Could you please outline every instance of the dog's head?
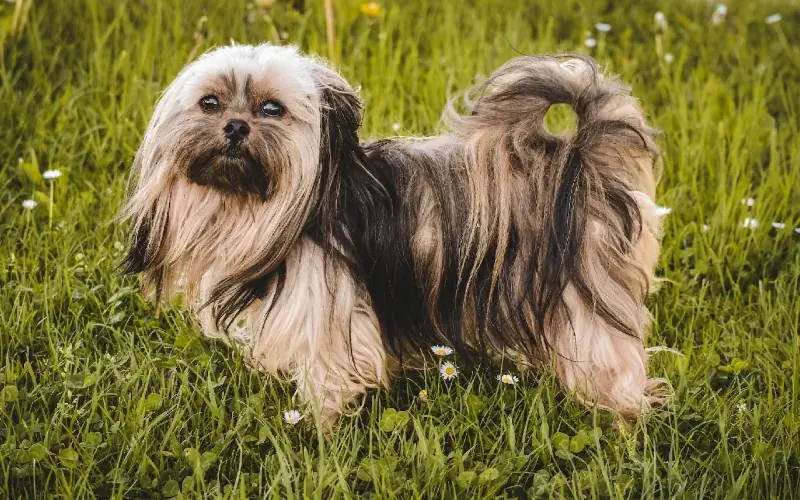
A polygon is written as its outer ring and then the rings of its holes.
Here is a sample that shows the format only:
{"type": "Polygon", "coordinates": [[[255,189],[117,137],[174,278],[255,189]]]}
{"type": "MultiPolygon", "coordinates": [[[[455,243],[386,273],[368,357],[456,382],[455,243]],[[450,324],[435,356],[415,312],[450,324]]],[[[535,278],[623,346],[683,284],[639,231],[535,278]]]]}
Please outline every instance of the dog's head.
{"type": "Polygon", "coordinates": [[[154,285],[158,293],[178,277],[170,274],[188,273],[189,285],[211,267],[219,275],[215,292],[229,298],[277,270],[310,221],[320,216],[321,204],[344,169],[358,168],[361,155],[357,132],[361,118],[360,102],[351,86],[337,73],[315,58],[300,55],[294,47],[262,46],[229,46],[207,53],[185,68],[160,98],[135,159],[131,191],[123,216],[133,220],[134,238],[124,265],[129,273],[144,273],[145,284],[154,285]]]}

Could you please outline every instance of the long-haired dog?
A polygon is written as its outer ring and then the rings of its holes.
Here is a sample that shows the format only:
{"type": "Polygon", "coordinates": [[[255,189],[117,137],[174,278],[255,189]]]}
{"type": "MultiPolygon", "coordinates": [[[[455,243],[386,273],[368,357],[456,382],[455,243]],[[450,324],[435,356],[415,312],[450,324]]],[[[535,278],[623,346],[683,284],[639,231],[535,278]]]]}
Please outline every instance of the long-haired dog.
{"type": "Polygon", "coordinates": [[[582,56],[522,56],[497,69],[467,100],[463,115],[450,106],[446,130],[441,136],[359,142],[361,107],[356,92],[334,69],[287,46],[227,46],[206,54],[183,70],[160,98],[135,159],[131,192],[123,215],[133,221],[132,247],[123,265],[128,273],[141,273],[144,288],[157,298],[182,292],[188,307],[197,314],[204,334],[237,345],[252,368],[286,377],[296,384],[298,395],[331,421],[368,388],[384,386],[401,362],[434,343],[448,342],[462,352],[477,348],[522,356],[533,365],[550,359],[563,386],[584,402],[632,416],[654,399],[656,380],[648,379],[644,336],[650,319],[644,300],[654,284],[654,269],[658,256],[659,214],[654,201],[656,148],[653,135],[628,87],[599,71],[593,60],[582,56]],[[551,135],[544,126],[545,112],[556,103],[569,103],[577,117],[577,130],[568,136],[551,135]]]}

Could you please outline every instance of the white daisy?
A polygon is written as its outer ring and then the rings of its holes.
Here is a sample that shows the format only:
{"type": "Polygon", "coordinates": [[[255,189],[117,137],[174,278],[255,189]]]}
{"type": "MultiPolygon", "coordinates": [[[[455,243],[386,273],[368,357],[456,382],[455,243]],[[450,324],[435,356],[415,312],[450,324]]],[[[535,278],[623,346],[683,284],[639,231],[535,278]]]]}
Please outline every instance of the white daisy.
{"type": "Polygon", "coordinates": [[[453,353],[453,349],[447,346],[437,345],[431,347],[432,352],[437,356],[442,357],[448,356],[453,353]]]}
{"type": "Polygon", "coordinates": [[[756,229],[759,225],[759,223],[757,219],[751,218],[746,218],[743,223],[743,227],[745,228],[752,229],[756,229]]]}
{"type": "Polygon", "coordinates": [[[591,37],[589,37],[585,39],[584,43],[586,47],[592,48],[596,46],[597,44],[597,40],[591,37]]]}
{"type": "Polygon", "coordinates": [[[31,199],[27,199],[22,202],[22,206],[24,209],[31,210],[37,206],[38,204],[35,200],[31,199]]]}
{"type": "Polygon", "coordinates": [[[285,411],[283,415],[283,419],[287,424],[294,425],[298,424],[304,417],[298,410],[294,409],[293,410],[285,411]]]}
{"type": "Polygon", "coordinates": [[[400,128],[401,130],[401,125],[398,123],[394,123],[392,126],[392,130],[395,132],[399,132],[400,128]]]}
{"type": "Polygon", "coordinates": [[[772,24],[777,23],[781,21],[782,17],[781,15],[776,13],[769,16],[765,19],[766,24],[772,24]]]}
{"type": "Polygon", "coordinates": [[[749,207],[750,207],[754,206],[755,202],[754,198],[744,198],[741,200],[741,204],[745,204],[749,207]]]}
{"type": "Polygon", "coordinates": [[[671,213],[672,209],[668,207],[656,206],[655,208],[655,212],[656,216],[661,217],[665,216],[671,213]]]}
{"type": "Polygon", "coordinates": [[[611,29],[611,25],[606,23],[596,23],[595,28],[599,31],[605,33],[605,32],[609,32],[611,29]]]}
{"type": "Polygon", "coordinates": [[[514,385],[519,381],[518,377],[510,374],[503,374],[497,376],[497,380],[501,381],[504,384],[510,385],[514,385]]]}
{"type": "Polygon", "coordinates": [[[715,10],[712,15],[711,22],[713,25],[717,25],[721,24],[724,20],[727,14],[727,9],[726,5],[722,4],[718,4],[715,10]]]}
{"type": "Polygon", "coordinates": [[[43,178],[49,180],[55,179],[61,177],[62,174],[60,170],[46,170],[42,175],[43,178]]]}
{"type": "Polygon", "coordinates": [[[458,375],[458,371],[456,367],[453,363],[449,362],[443,362],[440,368],[440,372],[444,380],[450,380],[454,378],[458,375]]]}
{"type": "Polygon", "coordinates": [[[673,54],[669,53],[665,53],[667,54],[664,54],[664,59],[668,64],[673,62],[674,61],[674,57],[673,54]]]}
{"type": "Polygon", "coordinates": [[[654,14],[654,20],[658,28],[662,31],[667,31],[668,27],[668,23],[666,17],[664,13],[659,11],[654,14]]]}
{"type": "Polygon", "coordinates": [[[773,228],[780,230],[784,229],[786,225],[785,223],[777,222],[773,222],[772,225],[773,228]]]}

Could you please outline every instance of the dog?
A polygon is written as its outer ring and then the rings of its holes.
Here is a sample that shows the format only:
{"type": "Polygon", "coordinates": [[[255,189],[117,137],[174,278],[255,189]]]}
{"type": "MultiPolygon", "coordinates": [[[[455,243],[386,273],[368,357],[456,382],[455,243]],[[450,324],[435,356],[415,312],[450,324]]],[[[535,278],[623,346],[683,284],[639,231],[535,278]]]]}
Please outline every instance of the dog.
{"type": "Polygon", "coordinates": [[[184,68],[161,96],[135,156],[123,218],[132,224],[131,246],[122,266],[127,274],[141,274],[142,291],[155,301],[180,294],[207,337],[221,339],[240,350],[249,367],[293,381],[299,398],[317,412],[323,422],[332,422],[370,388],[385,387],[402,366],[434,343],[450,343],[461,355],[481,349],[522,357],[529,366],[553,366],[561,384],[581,402],[633,417],[659,399],[660,380],[648,378],[644,340],[651,319],[644,300],[656,287],[661,215],[654,201],[660,159],[655,137],[630,89],[585,55],[518,56],[502,66],[460,100],[447,105],[442,135],[418,138],[393,138],[363,142],[358,138],[363,109],[357,93],[325,60],[301,54],[295,47],[233,45],[212,50],[184,68]],[[573,134],[550,134],[543,122],[549,107],[560,102],[572,106],[578,123],[573,134]]]}

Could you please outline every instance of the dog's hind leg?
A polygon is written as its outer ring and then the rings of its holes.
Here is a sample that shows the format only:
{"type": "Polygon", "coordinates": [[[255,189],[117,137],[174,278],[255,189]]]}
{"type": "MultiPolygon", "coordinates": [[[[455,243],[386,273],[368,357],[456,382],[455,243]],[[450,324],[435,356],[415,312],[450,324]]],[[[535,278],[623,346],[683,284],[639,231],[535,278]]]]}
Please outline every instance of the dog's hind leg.
{"type": "Polygon", "coordinates": [[[658,209],[645,193],[631,192],[642,214],[643,226],[640,236],[628,255],[610,259],[602,226],[595,224],[587,235],[584,266],[585,278],[594,287],[594,295],[602,297],[605,306],[612,309],[615,317],[624,319],[625,324],[634,331],[623,331],[597,314],[593,303],[586,303],[571,284],[566,290],[564,297],[569,313],[570,321],[550,339],[554,352],[557,373],[563,385],[574,392],[582,401],[632,417],[652,403],[662,401],[663,381],[659,379],[649,379],[647,373],[647,356],[644,343],[651,316],[644,304],[646,292],[654,289],[656,282],[653,272],[659,252],[657,237],[660,215],[658,209]],[[639,294],[637,289],[620,285],[620,277],[627,275],[643,278],[649,289],[639,294]],[[609,269],[609,265],[623,266],[623,269],[609,269]]]}

